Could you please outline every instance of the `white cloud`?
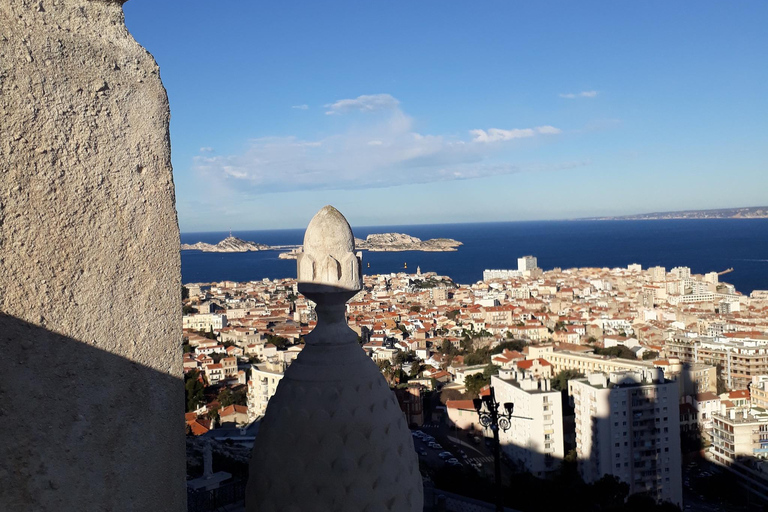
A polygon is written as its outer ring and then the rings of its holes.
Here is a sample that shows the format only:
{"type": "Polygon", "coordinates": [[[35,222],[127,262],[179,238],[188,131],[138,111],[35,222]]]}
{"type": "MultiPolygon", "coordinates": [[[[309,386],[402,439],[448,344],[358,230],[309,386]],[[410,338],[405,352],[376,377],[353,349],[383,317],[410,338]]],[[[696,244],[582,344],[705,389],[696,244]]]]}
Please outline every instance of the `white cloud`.
{"type": "Polygon", "coordinates": [[[299,105],[295,105],[291,106],[292,109],[305,110],[309,109],[309,106],[306,104],[303,104],[299,105]]]}
{"type": "Polygon", "coordinates": [[[558,94],[562,98],[570,99],[581,98],[594,98],[598,95],[598,91],[591,90],[589,91],[584,91],[577,93],[564,93],[558,94]]]}
{"type": "Polygon", "coordinates": [[[324,106],[328,109],[325,113],[329,115],[341,114],[353,111],[371,112],[381,110],[390,110],[395,109],[399,106],[399,101],[389,94],[377,94],[373,95],[362,95],[352,99],[342,99],[324,106]]]}
{"type": "Polygon", "coordinates": [[[505,130],[493,128],[486,130],[472,130],[467,138],[419,133],[414,129],[413,120],[396,106],[400,103],[390,95],[376,95],[377,100],[370,100],[375,96],[361,96],[354,100],[342,100],[328,107],[340,112],[355,109],[365,111],[389,109],[385,114],[354,121],[347,130],[312,139],[293,137],[264,137],[250,140],[244,152],[230,155],[198,155],[193,163],[205,180],[223,184],[233,190],[261,193],[295,190],[350,189],[371,188],[475,178],[521,172],[519,167],[509,162],[510,156],[504,153],[514,149],[505,141],[561,133],[560,129],[547,125],[528,128],[505,130]]]}
{"type": "Polygon", "coordinates": [[[491,128],[486,131],[481,129],[470,130],[470,133],[473,137],[473,142],[480,142],[487,143],[492,142],[507,141],[515,139],[532,137],[539,134],[544,134],[548,135],[561,133],[561,130],[552,126],[547,125],[533,128],[504,130],[504,129],[491,128]]]}
{"type": "Polygon", "coordinates": [[[199,152],[203,153],[212,152],[214,151],[214,148],[205,146],[207,147],[201,147],[199,150],[199,152]]]}

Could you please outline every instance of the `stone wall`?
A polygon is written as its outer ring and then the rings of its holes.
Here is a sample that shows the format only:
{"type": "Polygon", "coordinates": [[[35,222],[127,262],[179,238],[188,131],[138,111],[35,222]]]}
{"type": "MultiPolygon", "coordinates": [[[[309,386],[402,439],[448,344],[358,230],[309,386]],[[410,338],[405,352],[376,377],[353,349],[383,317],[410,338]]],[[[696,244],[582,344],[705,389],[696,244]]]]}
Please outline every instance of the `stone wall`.
{"type": "Polygon", "coordinates": [[[181,336],[179,237],[170,159],[168,100],[154,59],[127,33],[120,1],[56,0],[1,0],[0,5],[0,483],[0,508],[5,511],[132,510],[185,510],[185,470],[181,336]]]}

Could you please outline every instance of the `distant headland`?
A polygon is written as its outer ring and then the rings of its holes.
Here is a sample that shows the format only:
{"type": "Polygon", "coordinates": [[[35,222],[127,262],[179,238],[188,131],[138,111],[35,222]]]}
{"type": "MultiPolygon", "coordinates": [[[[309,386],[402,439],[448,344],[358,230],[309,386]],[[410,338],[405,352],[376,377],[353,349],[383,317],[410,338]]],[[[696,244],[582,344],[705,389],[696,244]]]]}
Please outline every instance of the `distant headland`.
{"type": "Polygon", "coordinates": [[[719,209],[677,211],[669,212],[660,212],[641,214],[618,216],[582,218],[577,220],[656,220],[679,219],[757,219],[768,218],[768,206],[750,207],[719,209]]]}

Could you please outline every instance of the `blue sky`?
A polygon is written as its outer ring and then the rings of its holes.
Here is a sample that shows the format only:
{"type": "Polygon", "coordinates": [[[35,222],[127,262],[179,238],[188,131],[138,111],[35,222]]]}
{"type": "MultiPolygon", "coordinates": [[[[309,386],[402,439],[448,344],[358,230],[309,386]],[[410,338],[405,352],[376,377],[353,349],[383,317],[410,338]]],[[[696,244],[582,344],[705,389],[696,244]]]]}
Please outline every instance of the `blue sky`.
{"type": "Polygon", "coordinates": [[[333,203],[355,225],[377,225],[553,219],[659,211],[767,205],[768,197],[768,1],[523,2],[519,0],[433,1],[221,1],[133,0],[124,5],[129,30],[157,59],[171,104],[171,141],[181,231],[210,231],[304,227],[319,207],[333,203]]]}

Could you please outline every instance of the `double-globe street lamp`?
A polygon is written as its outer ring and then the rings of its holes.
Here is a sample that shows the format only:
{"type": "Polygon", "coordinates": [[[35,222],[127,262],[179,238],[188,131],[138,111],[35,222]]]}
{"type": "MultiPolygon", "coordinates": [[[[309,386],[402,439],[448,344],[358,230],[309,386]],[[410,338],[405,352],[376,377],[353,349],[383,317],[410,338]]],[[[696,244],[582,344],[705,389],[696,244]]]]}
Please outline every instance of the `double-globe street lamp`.
{"type": "Polygon", "coordinates": [[[499,428],[506,432],[511,426],[511,418],[516,417],[512,415],[514,408],[514,404],[506,401],[503,405],[504,412],[498,411],[501,404],[496,401],[495,397],[494,388],[491,386],[489,394],[482,397],[473,399],[473,403],[481,424],[485,428],[490,428],[493,433],[494,441],[493,445],[496,497],[496,512],[503,512],[503,499],[501,485],[500,451],[499,428]]]}

